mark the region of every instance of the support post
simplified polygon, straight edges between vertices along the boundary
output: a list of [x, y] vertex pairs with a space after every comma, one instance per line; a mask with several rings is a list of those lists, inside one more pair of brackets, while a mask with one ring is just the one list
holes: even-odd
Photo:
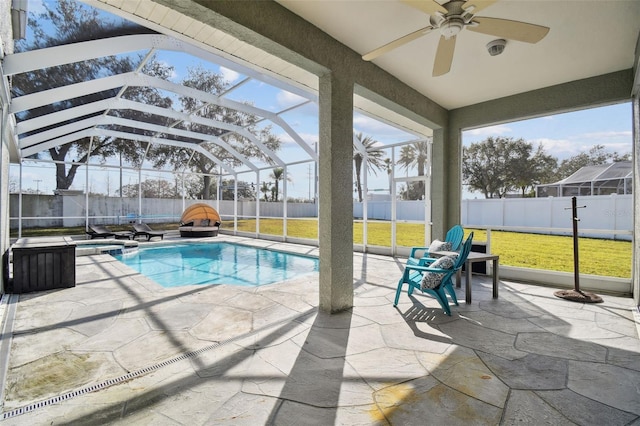
[[322, 311], [334, 313], [349, 309], [353, 306], [353, 204], [352, 200], [353, 152], [353, 81], [346, 76], [329, 73], [320, 77], [319, 92], [320, 142], [319, 171], [320, 183], [319, 236], [320, 270], [319, 306]]

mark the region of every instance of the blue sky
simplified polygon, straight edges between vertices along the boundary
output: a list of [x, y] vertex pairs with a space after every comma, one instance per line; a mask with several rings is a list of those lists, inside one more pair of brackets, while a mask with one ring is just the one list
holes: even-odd
[[522, 138], [537, 146], [541, 144], [547, 152], [561, 160], [588, 150], [593, 146], [599, 144], [605, 145], [608, 151], [617, 151], [620, 155], [631, 151], [632, 133], [631, 127], [632, 119], [631, 104], [627, 102], [610, 106], [555, 115], [517, 122], [482, 128], [465, 132], [462, 137], [465, 145], [483, 140], [490, 136]]
[[[541, 144], [547, 153], [561, 160], [588, 150], [596, 144], [604, 145], [608, 151], [622, 154], [632, 151], [632, 126], [631, 103], [626, 103], [599, 108], [555, 115], [472, 130], [463, 133], [463, 145], [484, 141], [488, 136], [522, 138], [536, 146]], [[279, 111], [302, 101], [301, 97], [257, 81], [251, 81], [233, 92], [227, 97], [239, 101], [249, 101], [258, 107], [271, 111]], [[201, 65], [223, 75], [230, 85], [246, 78], [237, 72], [214, 64], [210, 64], [184, 54], [172, 52], [159, 52], [158, 59], [172, 64], [176, 68], [172, 80], [177, 81], [187, 75], [187, 68]], [[384, 145], [415, 139], [414, 136], [361, 114], [354, 113], [354, 131], [370, 136]], [[314, 104], [308, 104], [282, 115], [293, 129], [311, 146], [318, 141], [318, 107]], [[23, 169], [23, 188], [29, 188], [50, 194], [55, 187], [54, 171], [51, 165], [44, 167], [26, 163]], [[290, 172], [289, 196], [307, 198], [311, 191], [309, 181], [313, 166], [305, 164], [291, 167]], [[278, 153], [287, 163], [307, 158], [306, 154], [297, 146], [289, 134], [275, 125], [272, 131], [279, 136], [283, 143], [282, 150]], [[102, 177], [94, 179], [90, 183], [91, 190], [98, 192], [115, 192], [117, 176], [112, 173], [108, 178]], [[388, 188], [386, 172], [378, 172], [378, 176], [369, 176], [369, 189]], [[39, 1], [29, 0], [29, 12], [41, 11], [42, 7]], [[85, 179], [80, 175], [76, 179], [72, 188], [84, 189]], [[163, 177], [152, 172], [143, 172], [143, 179], [157, 179]], [[240, 175], [239, 180], [252, 181], [254, 174]], [[482, 197], [478, 194], [465, 192], [463, 198]], [[396, 176], [404, 176], [404, 170], [396, 169]], [[261, 180], [268, 180], [267, 172], [263, 172]], [[138, 179], [130, 173], [129, 179]], [[12, 173], [18, 172], [14, 166]]]
[[[522, 138], [536, 146], [542, 145], [547, 153], [556, 157], [560, 161], [587, 151], [595, 145], [604, 145], [607, 152], [616, 152], [620, 154], [630, 153], [632, 149], [632, 110], [630, 102], [602, 107], [559, 114], [493, 126], [463, 132], [463, 144], [467, 146], [473, 143], [480, 142], [488, 137], [511, 137], [515, 139]], [[484, 198], [480, 193], [470, 192], [464, 189], [462, 198]]]

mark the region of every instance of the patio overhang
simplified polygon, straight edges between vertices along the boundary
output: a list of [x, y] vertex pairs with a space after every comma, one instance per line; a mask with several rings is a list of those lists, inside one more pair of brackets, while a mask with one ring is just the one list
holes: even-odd
[[[351, 268], [340, 263], [339, 255], [353, 246], [343, 237], [350, 234], [350, 200], [343, 193], [351, 193], [350, 159], [353, 140], [352, 110], [360, 110], [400, 125], [416, 134], [433, 135], [432, 198], [433, 233], [438, 235], [460, 220], [461, 179], [460, 174], [461, 131], [471, 128], [635, 99], [635, 171], [638, 163], [638, 117], [637, 97], [640, 84], [638, 39], [640, 6], [636, 1], [586, 2], [581, 7], [581, 19], [575, 19], [575, 6], [521, 2], [512, 7], [509, 1], [495, 2], [482, 13], [534, 22], [551, 27], [550, 38], [532, 49], [513, 46], [514, 58], [497, 65], [471, 51], [472, 36], [459, 41], [458, 63], [450, 74], [437, 80], [424, 72], [425, 64], [416, 62], [429, 56], [431, 45], [417, 43], [374, 62], [363, 61], [361, 56], [383, 37], [406, 33], [408, 22], [425, 19], [397, 1], [379, 3], [376, 13], [366, 14], [349, 2], [332, 2], [329, 15], [320, 10], [317, 2], [262, 1], [258, 2], [167, 0], [132, 2], [101, 0], [90, 3], [117, 14], [160, 34], [88, 43], [80, 52], [63, 46], [47, 55], [6, 55], [2, 66], [5, 75], [91, 56], [120, 53], [139, 47], [151, 53], [158, 48], [174, 49], [205, 57], [215, 55], [217, 60], [254, 78], [271, 82], [303, 98], [302, 103], [318, 101], [320, 112], [320, 177], [321, 223], [331, 224], [321, 230], [321, 253], [334, 253], [325, 259], [338, 262], [330, 272], [321, 271], [321, 281], [336, 282], [340, 293], [351, 284]], [[9, 101], [9, 115], [72, 96], [136, 85], [154, 87], [192, 96], [204, 102], [251, 113], [281, 126], [313, 161], [317, 158], [312, 147], [275, 113], [195, 91], [135, 73], [106, 77], [62, 90], [54, 90]], [[48, 122], [26, 120], [15, 127], [17, 132], [31, 132], [53, 126], [39, 135], [12, 138], [23, 156], [68, 140], [73, 134], [90, 136], [89, 131], [127, 138], [122, 129], [133, 128], [134, 123], [106, 115], [56, 129], [52, 115]], [[138, 123], [131, 139], [195, 147], [210, 143], [225, 148], [222, 140], [193, 132]], [[125, 100], [117, 96], [100, 104], [87, 104], [83, 108], [65, 112], [75, 119], [94, 113], [127, 107], [151, 114], [160, 112], [150, 106], [119, 103]], [[212, 125], [251, 139], [243, 130], [208, 121]], [[229, 152], [251, 171], [259, 167], [237, 153]], [[181, 122], [190, 118], [165, 111], [166, 117]], [[635, 255], [634, 276], [637, 295], [639, 263]], [[282, 164], [277, 154], [266, 152], [277, 165]], [[593, 31], [592, 22], [599, 23], [599, 31]], [[170, 138], [157, 137], [160, 130]]]

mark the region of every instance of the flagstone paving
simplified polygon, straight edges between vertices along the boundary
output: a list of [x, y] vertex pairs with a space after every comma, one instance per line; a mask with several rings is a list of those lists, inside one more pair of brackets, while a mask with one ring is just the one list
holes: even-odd
[[[518, 424], [617, 425], [640, 424], [640, 344], [632, 299], [603, 295], [604, 303], [586, 305], [554, 298], [552, 288], [502, 281], [498, 301], [491, 298], [491, 277], [474, 276], [473, 304], [452, 306], [452, 317], [445, 316], [435, 300], [425, 295], [403, 293], [397, 308], [391, 306], [404, 259], [354, 253], [354, 307], [347, 312], [329, 315], [318, 311], [318, 273], [314, 273], [281, 283], [255, 288], [224, 285], [163, 288], [105, 254], [77, 257], [77, 285], [73, 288], [6, 297], [1, 310], [7, 322], [2, 340], [12, 339], [3, 393], [1, 423], [9, 425], [41, 424], [268, 425], [387, 425], [505, 425]], [[229, 241], [316, 255], [317, 248], [221, 235], [213, 241]], [[458, 300], [464, 300], [463, 289], [458, 289]]]

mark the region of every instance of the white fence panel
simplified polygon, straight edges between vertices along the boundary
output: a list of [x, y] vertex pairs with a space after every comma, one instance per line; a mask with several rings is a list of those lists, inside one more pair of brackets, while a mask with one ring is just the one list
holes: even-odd
[[[571, 197], [547, 197], [549, 198], [485, 199], [463, 200], [461, 223], [466, 226], [543, 228], [539, 232], [549, 232], [557, 234], [569, 234], [572, 227]], [[582, 235], [604, 238], [612, 238], [630, 240], [633, 227], [632, 195], [615, 195], [578, 197], [577, 204], [585, 207], [578, 210], [579, 226]], [[84, 194], [57, 196], [23, 194], [22, 216], [37, 218], [26, 220], [23, 226], [83, 226], [85, 217], [85, 198]], [[91, 223], [127, 223], [137, 216], [139, 206], [137, 198], [99, 197], [91, 196], [89, 200], [89, 213]], [[144, 198], [142, 202], [142, 219], [146, 222], [178, 222], [184, 208], [201, 200], [161, 199]], [[397, 220], [423, 222], [425, 217], [425, 201], [397, 201]], [[368, 201], [368, 218], [374, 220], [391, 220], [391, 201]], [[317, 217], [318, 204], [309, 203], [287, 203], [287, 217]], [[260, 217], [282, 217], [284, 211], [283, 202], [260, 202]], [[234, 202], [227, 200], [220, 201], [208, 200], [209, 205], [219, 206], [219, 212], [227, 221], [234, 216]], [[256, 217], [256, 201], [238, 202], [237, 211], [239, 217]], [[16, 229], [18, 212], [18, 195], [12, 194], [10, 198], [11, 221], [10, 226]], [[362, 218], [363, 203], [353, 202], [354, 218]], [[628, 234], [608, 234], [600, 232], [585, 232], [584, 230], [622, 231]]]
[[[501, 199], [475, 199], [462, 201], [462, 223], [467, 226], [506, 227], [521, 227], [544, 228], [555, 234], [569, 234], [572, 227], [571, 197], [549, 197], [547, 198]], [[631, 235], [620, 235], [597, 232], [585, 232], [581, 230], [598, 230], [631, 231], [633, 224], [632, 201], [632, 195], [620, 195], [614, 194], [603, 196], [586, 196], [577, 198], [577, 205], [584, 208], [578, 209], [579, 227], [582, 235], [601, 238], [630, 239]]]
[[[422, 200], [416, 200], [412, 201], [398, 201], [396, 207], [396, 211], [397, 220], [416, 221], [424, 221], [425, 217], [425, 202]], [[390, 202], [386, 202], [389, 206], [388, 208], [390, 209]]]
[[[420, 200], [411, 200], [409, 201], [397, 201], [396, 210], [397, 220], [405, 221], [423, 221], [425, 217], [425, 202]], [[391, 201], [367, 201], [367, 217], [371, 220], [391, 220]], [[358, 202], [354, 202], [354, 218], [363, 218], [363, 203]]]

